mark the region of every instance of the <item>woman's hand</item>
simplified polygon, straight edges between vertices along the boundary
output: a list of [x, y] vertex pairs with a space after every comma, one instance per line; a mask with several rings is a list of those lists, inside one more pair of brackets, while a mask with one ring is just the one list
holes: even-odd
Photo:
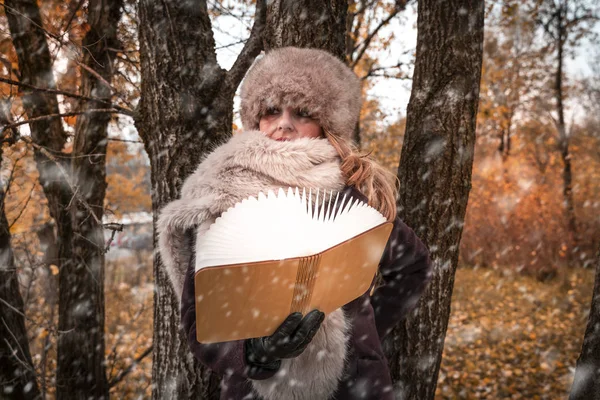
[[313, 310], [303, 318], [301, 312], [296, 312], [289, 315], [286, 319], [272, 335], [258, 338], [247, 339], [245, 345], [247, 361], [252, 364], [274, 368], [278, 368], [282, 358], [283, 359], [296, 357], [302, 353], [315, 335], [326, 315], [318, 310]]

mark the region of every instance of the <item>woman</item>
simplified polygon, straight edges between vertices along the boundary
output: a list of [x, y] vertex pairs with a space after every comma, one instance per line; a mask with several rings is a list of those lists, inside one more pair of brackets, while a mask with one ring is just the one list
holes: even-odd
[[[394, 176], [369, 159], [358, 155], [351, 143], [351, 138], [360, 114], [361, 98], [359, 79], [340, 61], [325, 51], [289, 47], [271, 51], [255, 63], [241, 86], [241, 117], [245, 132], [236, 135], [209, 154], [183, 185], [181, 199], [168, 204], [161, 212], [158, 225], [161, 257], [181, 303], [182, 322], [192, 353], [204, 364], [222, 376], [221, 399], [394, 399], [390, 375], [380, 341], [415, 305], [431, 276], [431, 265], [427, 249], [410, 228], [396, 217]], [[193, 278], [195, 238], [205, 232], [216, 217], [242, 199], [280, 187], [303, 187], [339, 191], [367, 202], [395, 224], [379, 267], [382, 285], [326, 316], [316, 309], [303, 317], [299, 314], [291, 314], [272, 336], [207, 345], [197, 342]]]

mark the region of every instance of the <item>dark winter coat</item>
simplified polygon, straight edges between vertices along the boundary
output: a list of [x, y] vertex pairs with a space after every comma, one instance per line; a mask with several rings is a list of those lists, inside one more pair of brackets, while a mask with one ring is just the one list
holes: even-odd
[[[414, 306], [429, 280], [431, 265], [427, 249], [410, 228], [397, 217], [381, 262], [379, 271], [383, 279], [383, 284], [377, 288], [371, 297], [369, 291], [343, 307], [344, 313], [351, 322], [351, 330], [344, 376], [340, 382], [334, 398], [339, 400], [362, 399], [385, 400], [394, 398], [388, 365], [381, 347], [381, 340]], [[247, 379], [264, 379], [272, 377], [277, 370], [266, 370], [250, 365], [245, 359], [243, 340], [217, 344], [203, 344], [196, 341], [196, 321], [194, 295], [194, 261], [192, 256], [189, 264], [188, 273], [185, 279], [181, 305], [182, 325], [187, 335], [191, 351], [203, 364], [223, 376], [221, 399], [235, 400], [244, 399], [255, 399]], [[353, 188], [347, 188], [346, 192], [355, 198], [366, 201], [363, 195]], [[190, 234], [190, 241], [196, 236]]]
[[233, 136], [227, 143], [214, 150], [185, 181], [180, 199], [170, 203], [161, 210], [158, 223], [160, 256], [175, 291], [182, 300], [182, 320], [192, 352], [201, 361], [223, 377], [222, 399], [251, 399], [258, 393], [266, 400], [350, 399], [354, 398], [393, 399], [387, 365], [381, 349], [381, 338], [415, 305], [429, 278], [431, 266], [426, 248], [406, 225], [397, 219], [380, 266], [383, 283], [370, 297], [370, 291], [344, 307], [328, 314], [312, 341], [302, 354], [295, 358], [283, 360], [279, 371], [269, 371], [247, 364], [244, 355], [244, 340], [206, 346], [196, 342], [193, 284], [194, 258], [194, 239], [206, 231], [215, 218], [242, 199], [281, 187], [318, 188], [330, 191], [347, 191], [354, 197], [365, 198], [354, 189], [345, 188], [338, 154], [326, 139], [302, 139], [286, 142], [273, 141], [260, 132], [245, 132]]

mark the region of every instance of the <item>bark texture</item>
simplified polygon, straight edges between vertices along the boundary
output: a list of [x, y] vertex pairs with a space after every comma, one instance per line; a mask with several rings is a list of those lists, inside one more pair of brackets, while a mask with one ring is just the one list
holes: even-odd
[[588, 322], [583, 341], [582, 350], [577, 362], [574, 380], [569, 399], [572, 400], [600, 400], [600, 247], [597, 254], [597, 263], [596, 268], [595, 281]]
[[[0, 398], [10, 400], [21, 400], [38, 399], [40, 395], [29, 347], [24, 315], [24, 306], [19, 287], [18, 278], [11, 245], [9, 227], [5, 212], [5, 192], [4, 187], [0, 185]], [[0, 148], [0, 163], [3, 157]]]
[[398, 204], [399, 215], [429, 247], [434, 263], [434, 277], [414, 313], [388, 336], [384, 346], [390, 365], [396, 399], [433, 399], [435, 391], [448, 321], [460, 240], [470, 188], [483, 47], [484, 0], [450, 0], [443, 2], [432, 0], [420, 0], [418, 4], [418, 31], [416, 60], [412, 91], [407, 113], [407, 125], [398, 173], [400, 184]]
[[[22, 83], [42, 88], [57, 89], [53, 76], [50, 53], [43, 30], [39, 9], [35, 0], [6, 0], [6, 13], [12, 40], [18, 58], [19, 70]], [[66, 179], [55, 162], [49, 160], [39, 147], [34, 147], [34, 157], [39, 174], [40, 183], [48, 200], [49, 211], [57, 226], [58, 250], [57, 266], [60, 268], [62, 261], [70, 258], [69, 244], [71, 236], [71, 226], [70, 215], [66, 208], [71, 198]], [[60, 156], [67, 139], [67, 136], [63, 129], [60, 119], [55, 118], [37, 121], [29, 125], [33, 142], [55, 155]], [[59, 113], [57, 98], [54, 94], [38, 91], [28, 91], [23, 89], [23, 106], [29, 118]], [[68, 169], [68, 161], [61, 166]], [[58, 157], [62, 160], [68, 160], [69, 157]]]
[[[250, 38], [231, 69], [227, 72], [217, 64], [214, 39], [205, 1], [166, 0], [161, 2], [150, 0], [140, 0], [139, 5], [139, 32], [142, 74], [142, 94], [139, 117], [136, 123], [151, 162], [152, 201], [155, 219], [164, 204], [179, 198], [182, 181], [195, 169], [202, 157], [216, 145], [226, 140], [231, 134], [234, 93], [245, 73], [262, 48], [261, 37], [266, 15], [266, 4], [264, 0], [258, 0], [255, 21]], [[154, 298], [153, 399], [218, 399], [220, 390], [218, 378], [198, 363], [192, 355], [180, 327], [179, 300], [175, 295], [157, 252], [154, 259], [155, 296]]]
[[[70, 259], [70, 246], [72, 235], [70, 214], [67, 208], [71, 197], [66, 175], [61, 172], [69, 169], [68, 156], [61, 153], [68, 137], [63, 129], [60, 119], [45, 119], [30, 124], [31, 138], [34, 144], [34, 157], [39, 175], [39, 180], [48, 201], [49, 212], [55, 222], [57, 229], [56, 249], [51, 249], [54, 253], [53, 261], [61, 270], [64, 263]], [[13, 45], [17, 55], [21, 82], [35, 87], [56, 89], [52, 69], [50, 54], [45, 36], [38, 6], [36, 0], [5, 0], [5, 9]], [[58, 103], [55, 95], [40, 91], [23, 91], [23, 107], [29, 119], [46, 115], [59, 113]], [[54, 155], [61, 165], [49, 159], [42, 149]]]
[[[63, 264], [59, 274], [59, 330], [64, 331], [58, 339], [57, 398], [108, 398], [109, 388], [105, 370], [104, 355], [104, 239], [102, 222], [104, 197], [106, 188], [105, 167], [107, 128], [110, 118], [110, 114], [100, 113], [81, 114], [77, 120], [71, 165], [72, 184], [81, 201], [74, 201], [70, 209], [72, 225], [71, 258]], [[90, 28], [83, 41], [83, 64], [95, 73], [82, 69], [81, 95], [110, 101], [112, 89], [108, 86], [112, 78], [115, 53], [112, 49], [118, 49], [117, 28], [123, 4], [123, 0], [91, 0], [88, 4], [88, 23]], [[104, 108], [103, 104], [94, 100], [81, 104], [82, 112], [87, 109]]]
[[277, 0], [269, 2], [267, 14], [267, 25], [264, 38], [264, 45], [266, 50], [273, 48], [289, 46], [319, 48], [330, 52], [345, 61], [346, 53], [346, 24], [348, 4], [347, 0], [305, 0], [301, 1], [295, 0]]

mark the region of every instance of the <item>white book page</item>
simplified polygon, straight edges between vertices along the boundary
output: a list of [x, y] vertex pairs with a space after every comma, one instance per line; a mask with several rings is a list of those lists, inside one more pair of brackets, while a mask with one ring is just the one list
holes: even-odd
[[[288, 188], [286, 192], [281, 188], [276, 194], [272, 191], [245, 199], [223, 213], [207, 231], [196, 239], [196, 271], [207, 267], [308, 256], [319, 253], [387, 221], [379, 212], [365, 203], [345, 198], [336, 193], [294, 189]], [[340, 205], [337, 215], [333, 212]]]

